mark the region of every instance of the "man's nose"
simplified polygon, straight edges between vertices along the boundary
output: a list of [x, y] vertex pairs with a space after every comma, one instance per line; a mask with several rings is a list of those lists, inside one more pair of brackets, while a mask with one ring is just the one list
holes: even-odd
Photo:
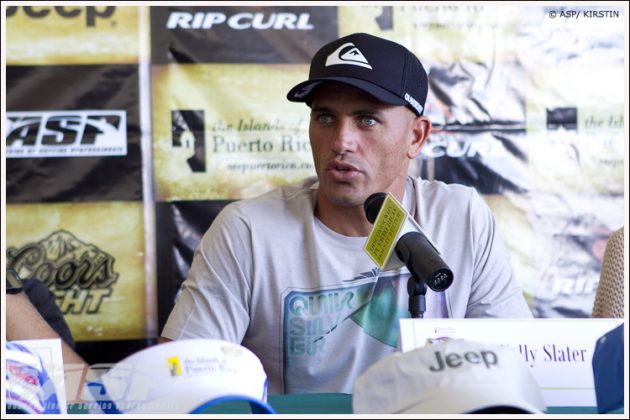
[[341, 118], [337, 125], [332, 143], [332, 149], [336, 154], [340, 154], [357, 151], [356, 150], [358, 142], [359, 131], [352, 119], [348, 118]]

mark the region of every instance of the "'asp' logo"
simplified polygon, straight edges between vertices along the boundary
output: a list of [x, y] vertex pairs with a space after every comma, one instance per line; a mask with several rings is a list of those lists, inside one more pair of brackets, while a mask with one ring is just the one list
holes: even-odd
[[6, 147], [6, 158], [74, 157], [81, 156], [118, 156], [127, 155], [126, 110], [72, 110], [63, 111], [7, 112], [6, 117], [7, 128]]

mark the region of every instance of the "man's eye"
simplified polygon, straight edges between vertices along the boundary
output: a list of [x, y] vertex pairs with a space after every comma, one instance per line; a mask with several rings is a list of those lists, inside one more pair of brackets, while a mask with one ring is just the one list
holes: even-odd
[[361, 123], [362, 125], [370, 127], [376, 125], [377, 123], [377, 122], [374, 118], [365, 116], [363, 117], [361, 117]]
[[316, 116], [316, 120], [320, 123], [325, 124], [330, 123], [332, 120], [332, 116], [328, 114], [320, 114]]

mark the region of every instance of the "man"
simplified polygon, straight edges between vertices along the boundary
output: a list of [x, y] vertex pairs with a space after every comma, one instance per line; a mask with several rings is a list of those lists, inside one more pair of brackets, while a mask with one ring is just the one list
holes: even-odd
[[163, 339], [218, 338], [244, 344], [260, 357], [270, 381], [269, 393], [322, 392], [351, 392], [354, 379], [378, 360], [396, 350], [399, 318], [408, 317], [407, 269], [381, 273], [362, 248], [372, 228], [362, 209], [366, 198], [376, 192], [392, 192], [438, 247], [455, 276], [452, 286], [444, 292], [427, 291], [425, 317], [531, 317], [488, 207], [473, 188], [408, 178], [408, 163], [419, 155], [432, 126], [423, 113], [428, 90], [427, 75], [418, 59], [402, 45], [366, 34], [352, 34], [322, 47], [312, 59], [309, 79], [290, 90], [287, 99], [311, 106], [309, 133], [317, 176], [297, 185], [280, 187], [259, 197], [230, 204], [220, 213], [201, 240], [180, 296], [162, 332]]

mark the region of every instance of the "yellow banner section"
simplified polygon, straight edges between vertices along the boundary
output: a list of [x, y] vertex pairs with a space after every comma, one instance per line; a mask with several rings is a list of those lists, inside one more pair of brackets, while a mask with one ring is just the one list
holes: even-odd
[[207, 64], [152, 66], [153, 125], [153, 151], [156, 198], [160, 200], [188, 200], [239, 199], [257, 195], [278, 186], [315, 174], [308, 134], [309, 109], [305, 104], [288, 102], [285, 95], [291, 87], [307, 78], [309, 65]]
[[139, 61], [140, 47], [139, 21], [140, 15], [140, 7], [101, 6], [81, 6], [77, 5], [55, 6], [44, 4], [35, 6], [11, 6], [6, 8], [6, 65], [62, 65], [85, 64], [134, 64]]
[[339, 6], [339, 27], [341, 36], [357, 32], [365, 32], [401, 43], [417, 54], [421, 61], [454, 62], [465, 60], [488, 62], [514, 56], [517, 51], [518, 23], [522, 23], [524, 7], [500, 5], [500, 6], [465, 4], [456, 5], [438, 4], [429, 5], [421, 3], [411, 3], [407, 5], [387, 6], [367, 6], [363, 7], [347, 6]]
[[8, 205], [6, 210], [7, 224], [7, 266], [14, 268], [22, 278], [38, 278], [56, 295], [56, 300], [76, 341], [131, 339], [145, 338], [147, 334], [147, 324], [143, 213], [142, 202], [100, 202], [94, 203], [34, 204]]
[[[527, 103], [527, 147], [528, 163], [527, 169], [532, 176], [533, 190], [553, 194], [616, 195], [624, 192], [624, 152], [626, 133], [624, 129], [624, 111], [625, 93], [619, 84], [625, 79], [623, 61], [602, 62], [602, 57], [595, 55], [584, 55], [569, 62], [528, 69]], [[550, 110], [560, 110], [573, 115], [554, 125], [550, 124], [549, 114]], [[597, 75], [598, 83], [593, 83], [593, 75]]]

